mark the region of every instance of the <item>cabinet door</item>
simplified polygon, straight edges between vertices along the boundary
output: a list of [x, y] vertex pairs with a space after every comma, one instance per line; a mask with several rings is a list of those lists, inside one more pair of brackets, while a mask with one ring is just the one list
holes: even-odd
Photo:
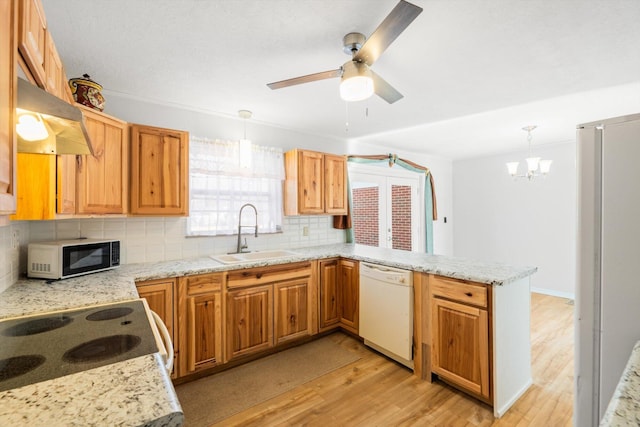
[[57, 188], [56, 195], [57, 199], [56, 204], [56, 212], [59, 214], [75, 214], [76, 210], [76, 169], [77, 155], [59, 155], [55, 157], [57, 163], [56, 170]]
[[188, 215], [188, 132], [164, 129], [138, 125], [131, 125], [132, 146], [131, 151], [131, 213], [142, 215], [171, 215], [184, 216]]
[[188, 372], [193, 372], [200, 369], [214, 366], [222, 362], [222, 317], [221, 292], [214, 292], [190, 297], [189, 296], [187, 305], [188, 317]]
[[80, 157], [77, 172], [77, 191], [78, 199], [77, 213], [84, 214], [127, 214], [128, 176], [128, 136], [127, 123], [84, 107], [78, 106], [83, 112], [87, 129], [93, 149], [94, 155], [84, 155]]
[[[167, 327], [174, 346], [174, 358], [177, 359], [178, 355], [178, 345], [175, 333], [176, 327], [174, 320], [176, 315], [174, 302], [176, 283], [173, 278], [168, 280], [155, 280], [136, 283], [137, 290], [140, 297], [146, 300], [151, 310], [157, 313]], [[174, 370], [172, 374], [172, 378], [177, 377], [177, 371], [178, 361], [174, 359]]]
[[15, 1], [2, 1], [0, 5], [0, 64], [4, 64], [0, 68], [0, 215], [16, 213], [16, 198], [17, 162], [15, 126], [16, 119], [15, 112], [17, 89], [16, 60], [16, 18]]
[[339, 326], [340, 318], [340, 310], [338, 286], [338, 259], [333, 260], [320, 261], [319, 273], [320, 279], [320, 329], [321, 331]]
[[324, 170], [323, 163], [324, 155], [321, 153], [302, 150], [298, 152], [298, 193], [299, 213], [304, 214], [316, 214], [324, 212], [324, 185], [323, 174]]
[[16, 214], [11, 216], [11, 220], [46, 220], [55, 218], [56, 204], [56, 156], [45, 154], [17, 153], [17, 186], [18, 190], [16, 198], [17, 199]]
[[44, 60], [45, 80], [45, 89], [50, 93], [60, 98], [64, 99], [64, 86], [61, 87], [63, 71], [63, 66], [52, 37], [48, 30], [45, 34], [45, 56]]
[[226, 299], [226, 346], [227, 360], [249, 353], [273, 347], [273, 285], [264, 285], [241, 290], [228, 291]]
[[347, 190], [346, 186], [347, 168], [346, 158], [343, 156], [324, 154], [324, 160], [325, 204], [325, 212], [329, 214], [338, 215], [347, 215]]
[[341, 310], [340, 311], [340, 323], [346, 329], [358, 335], [359, 327], [359, 265], [357, 261], [347, 260], [339, 260], [338, 278], [339, 282], [339, 297]]
[[43, 8], [40, 0], [19, 0], [19, 22], [18, 49], [29, 69], [30, 73], [34, 78], [40, 87], [46, 87], [46, 75], [44, 66], [45, 62], [46, 42], [46, 21]]
[[489, 365], [489, 335], [488, 314], [486, 310], [438, 298], [432, 298], [432, 371], [447, 380], [471, 392], [488, 400], [490, 396]]
[[308, 322], [309, 306], [308, 302], [309, 290], [309, 278], [299, 279], [276, 283], [274, 285], [275, 300], [274, 303], [276, 344], [311, 334]]

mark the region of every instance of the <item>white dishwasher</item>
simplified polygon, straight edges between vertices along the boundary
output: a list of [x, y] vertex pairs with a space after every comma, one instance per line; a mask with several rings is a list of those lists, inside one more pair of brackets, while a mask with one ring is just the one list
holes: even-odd
[[359, 333], [364, 339], [366, 345], [413, 369], [413, 295], [412, 272], [395, 268], [361, 262], [360, 267], [359, 298]]

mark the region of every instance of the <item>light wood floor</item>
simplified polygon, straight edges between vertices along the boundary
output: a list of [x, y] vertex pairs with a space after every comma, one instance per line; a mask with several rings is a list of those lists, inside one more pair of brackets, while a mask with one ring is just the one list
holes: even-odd
[[550, 427], [571, 425], [573, 400], [573, 307], [566, 299], [532, 293], [532, 322], [531, 326], [533, 385], [502, 418], [495, 420], [490, 407], [440, 382], [431, 383], [419, 380], [408, 370], [369, 350], [352, 338], [341, 333], [332, 334], [332, 338], [348, 349], [362, 355], [360, 360], [316, 379], [284, 394], [253, 407], [221, 422], [218, 426], [410, 426], [539, 426]]

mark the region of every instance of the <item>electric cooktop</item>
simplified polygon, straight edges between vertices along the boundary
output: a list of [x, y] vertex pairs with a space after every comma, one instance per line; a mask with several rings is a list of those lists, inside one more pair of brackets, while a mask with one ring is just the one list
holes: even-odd
[[135, 300], [126, 302], [11, 319], [0, 321], [0, 391], [16, 388], [153, 353], [159, 351], [142, 300]]

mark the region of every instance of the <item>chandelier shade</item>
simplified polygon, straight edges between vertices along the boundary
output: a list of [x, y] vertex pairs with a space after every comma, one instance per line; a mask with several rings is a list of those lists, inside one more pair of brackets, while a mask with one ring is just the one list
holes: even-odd
[[536, 177], [546, 176], [550, 171], [552, 160], [544, 160], [539, 157], [532, 156], [532, 151], [531, 147], [532, 143], [532, 137], [531, 132], [538, 126], [532, 125], [521, 128], [527, 132], [527, 140], [529, 148], [529, 157], [525, 159], [527, 167], [527, 170], [525, 174], [518, 174], [518, 170], [519, 162], [507, 162], [506, 164], [508, 172], [514, 179], [520, 178], [524, 178], [531, 180]]

